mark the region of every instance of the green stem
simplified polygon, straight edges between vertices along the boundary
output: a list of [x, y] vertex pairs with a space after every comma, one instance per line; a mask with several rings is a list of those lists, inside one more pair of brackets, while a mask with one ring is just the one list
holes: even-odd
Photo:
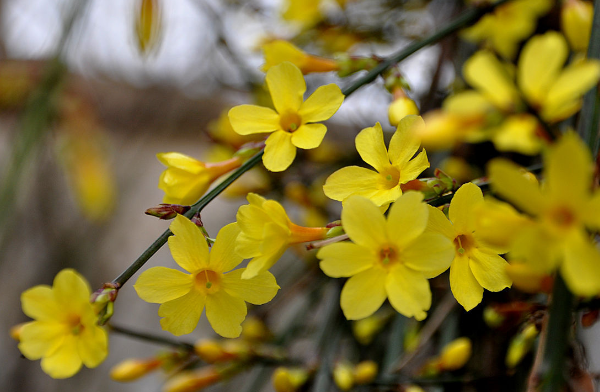
[[342, 90], [344, 95], [348, 96], [362, 86], [375, 80], [377, 77], [391, 66], [400, 62], [424, 47], [436, 43], [447, 36], [463, 28], [476, 21], [484, 15], [492, 10], [496, 7], [505, 3], [510, 0], [500, 0], [490, 5], [470, 9], [464, 12], [442, 29], [428, 37], [420, 41], [414, 42], [398, 52], [388, 57], [365, 75], [357, 80], [356, 82]]
[[[342, 90], [343, 94], [347, 97], [361, 87], [375, 80], [377, 76], [384, 72], [389, 67], [405, 59], [424, 47], [436, 42], [475, 21], [498, 6], [509, 0], [500, 0], [492, 5], [469, 10], [464, 13], [446, 27], [421, 41], [415, 42], [396, 54], [387, 58], [363, 77], [357, 80]], [[211, 201], [226, 189], [232, 182], [259, 162], [263, 154], [262, 150], [246, 162], [239, 168], [235, 171], [223, 182], [216, 187], [192, 207], [193, 208], [184, 215], [190, 217], [199, 212]], [[112, 281], [120, 287], [124, 284], [167, 242], [168, 237], [173, 234], [167, 229], [163, 234], [132, 263], [123, 273]]]
[[107, 324], [109, 331], [114, 332], [131, 337], [138, 339], [160, 344], [165, 345], [172, 346], [177, 348], [181, 348], [187, 351], [194, 351], [194, 345], [189, 343], [176, 340], [168, 338], [145, 333], [135, 331], [125, 327], [119, 326], [112, 324]]
[[[590, 148], [594, 158], [598, 154], [599, 146], [598, 132], [599, 114], [598, 107], [600, 102], [599, 92], [597, 88], [592, 88], [584, 97], [581, 114], [578, 126], [578, 133]], [[594, 6], [594, 13], [592, 29], [587, 56], [591, 59], [600, 59], [600, 0], [596, 0]]]
[[[247, 161], [222, 182], [220, 183], [191, 207], [191, 209], [184, 215], [189, 218], [195, 214], [202, 211], [208, 204], [220, 194], [232, 183], [243, 174], [257, 164], [262, 159], [263, 151], [261, 151]], [[160, 235], [131, 265], [116, 278], [111, 282], [119, 288], [123, 286], [168, 240], [173, 233], [168, 229]]]
[[567, 287], [562, 277], [557, 273], [554, 285], [552, 296], [552, 302], [550, 308], [547, 334], [544, 357], [544, 361], [541, 368], [543, 384], [542, 389], [543, 392], [557, 392], [562, 390], [562, 386], [564, 382], [565, 368], [565, 355], [570, 337], [570, 327], [572, 319], [573, 296]]

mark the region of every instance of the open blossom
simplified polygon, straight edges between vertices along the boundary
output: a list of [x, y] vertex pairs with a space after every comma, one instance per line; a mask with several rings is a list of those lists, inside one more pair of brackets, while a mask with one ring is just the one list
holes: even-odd
[[590, 153], [575, 133], [566, 133], [555, 145], [550, 148], [544, 158], [544, 183], [542, 187], [524, 177], [518, 166], [509, 161], [501, 159], [493, 160], [488, 167], [491, 184], [496, 193], [532, 217], [533, 223], [522, 229], [514, 240], [509, 254], [510, 258], [525, 262], [528, 267], [540, 272], [551, 272], [558, 269], [570, 290], [577, 295], [585, 296], [598, 295], [600, 291], [600, 253], [590, 238], [587, 229], [594, 231], [600, 230], [600, 192], [591, 190], [594, 164]]
[[287, 61], [269, 69], [266, 75], [266, 81], [275, 109], [252, 105], [241, 105], [233, 108], [228, 112], [231, 124], [236, 132], [242, 135], [246, 135], [258, 133], [271, 133], [267, 139], [263, 160], [264, 165], [268, 170], [276, 172], [283, 171], [290, 166], [296, 156], [296, 148], [311, 149], [318, 147], [321, 143], [327, 131], [326, 126], [317, 122], [326, 121], [336, 112], [343, 102], [344, 96], [337, 85], [331, 84], [319, 87], [307, 100], [303, 102], [303, 96], [306, 90], [306, 85], [301, 72], [296, 66]]
[[329, 229], [322, 227], [302, 227], [291, 222], [284, 208], [277, 202], [273, 200], [268, 200], [256, 194], [249, 193], [247, 197], [249, 204], [240, 207], [236, 216], [240, 231], [236, 244], [236, 251], [242, 258], [252, 258], [242, 276], [243, 279], [250, 279], [268, 269], [279, 260], [287, 248], [292, 244], [314, 241], [324, 239]]
[[141, 274], [134, 286], [139, 296], [147, 302], [160, 303], [159, 313], [162, 328], [178, 336], [194, 331], [205, 306], [208, 320], [213, 328], [219, 335], [231, 338], [238, 337], [241, 332], [241, 324], [247, 313], [246, 302], [258, 305], [268, 302], [275, 296], [279, 288], [273, 275], [268, 272], [257, 273], [252, 279], [241, 279], [244, 268], [234, 270], [243, 259], [235, 253], [234, 249], [239, 230], [236, 223], [230, 224], [221, 229], [210, 252], [205, 239], [196, 225], [179, 214], [169, 228], [175, 234], [169, 238], [169, 247], [173, 257], [179, 266], [186, 270], [189, 274], [174, 269], [163, 267], [151, 268]]
[[106, 331], [101, 327], [97, 325], [97, 316], [93, 306], [89, 301], [91, 293], [88, 283], [75, 271], [71, 269], [63, 269], [55, 278], [52, 287], [41, 285], [26, 290], [21, 296], [23, 313], [36, 320], [25, 324], [21, 329], [19, 348], [25, 357], [32, 360], [41, 359], [42, 370], [54, 378], [64, 378], [71, 377], [80, 370], [82, 364], [90, 368], [97, 367], [106, 357], [108, 353], [108, 339]]
[[471, 183], [462, 185], [455, 194], [450, 204], [449, 213], [450, 220], [438, 209], [430, 206], [428, 230], [442, 234], [453, 242], [455, 247], [455, 255], [450, 268], [450, 284], [452, 292], [458, 302], [468, 311], [472, 309], [482, 301], [483, 290], [500, 291], [510, 286], [511, 282], [505, 271], [507, 263], [499, 254], [507, 251], [484, 241], [476, 229], [476, 208], [484, 202], [483, 195], [479, 187]]
[[427, 279], [442, 272], [449, 267], [454, 255], [454, 247], [449, 239], [438, 233], [424, 233], [428, 222], [429, 211], [426, 204], [422, 202], [423, 196], [417, 192], [407, 192], [393, 204], [386, 220], [379, 208], [369, 200], [360, 196], [353, 196], [347, 199], [342, 210], [342, 225], [352, 242], [341, 242], [328, 245], [319, 250], [317, 257], [321, 259], [320, 266], [326, 275], [333, 277], [350, 277], [343, 287], [341, 294], [341, 307], [347, 319], [355, 320], [371, 316], [384, 302], [387, 297], [394, 309], [407, 317], [413, 317], [422, 321], [431, 305], [431, 293]]
[[353, 166], [343, 168], [330, 175], [323, 188], [326, 195], [331, 199], [342, 201], [352, 195], [358, 195], [366, 197], [379, 206], [392, 202], [402, 195], [401, 185], [415, 179], [426, 169], [430, 166], [425, 150], [421, 151], [417, 156], [413, 157], [420, 147], [420, 142], [414, 133], [412, 128], [415, 123], [423, 122], [420, 117], [412, 115], [402, 119], [390, 142], [389, 151], [385, 147], [381, 125], [378, 123], [373, 127], [363, 129], [356, 137], [356, 147], [363, 160], [376, 170]]
[[205, 163], [183, 154], [175, 152], [168, 153], [159, 153], [156, 158], [168, 168], [160, 175], [158, 187], [166, 193], [163, 199], [163, 203], [190, 205], [195, 203], [208, 189], [213, 182], [223, 175], [239, 167], [242, 163], [242, 159], [237, 156], [225, 161], [213, 163]]

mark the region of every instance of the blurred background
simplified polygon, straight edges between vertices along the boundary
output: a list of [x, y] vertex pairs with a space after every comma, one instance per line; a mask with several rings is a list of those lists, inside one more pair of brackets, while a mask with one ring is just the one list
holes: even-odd
[[[0, 362], [0, 391], [160, 391], [163, 378], [159, 373], [129, 384], [114, 383], [108, 376], [109, 368], [125, 358], [151, 356], [162, 347], [111, 333], [109, 358], [97, 369], [85, 369], [68, 380], [53, 380], [43, 373], [38, 362], [24, 359], [7, 332], [12, 326], [28, 320], [20, 309], [19, 293], [37, 284], [50, 284], [57, 271], [70, 266], [84, 275], [94, 289], [115, 278], [168, 227], [168, 223], [143, 214], [145, 209], [160, 203], [164, 194], [156, 187], [163, 168], [155, 157], [158, 152], [179, 151], [201, 160], [223, 159], [219, 148], [234, 146], [222, 115], [232, 106], [264, 99], [261, 45], [276, 38], [289, 39], [311, 53], [331, 57], [338, 53], [385, 56], [442, 26], [465, 7], [460, 1], [431, 0], [310, 1], [160, 0], [0, 0], [0, 202]], [[295, 223], [326, 223], [339, 207], [308, 208], [324, 198], [319, 183], [334, 169], [326, 169], [327, 157], [354, 156], [354, 136], [363, 128], [380, 121], [386, 131], [394, 130], [387, 120], [387, 107], [392, 99], [379, 80], [355, 93], [330, 121], [327, 142], [306, 157], [314, 165], [294, 164], [285, 178], [267, 175], [263, 168], [251, 171], [240, 188], [218, 198], [202, 214], [203, 222], [213, 237], [223, 225], [233, 221], [246, 190], [272, 191], [273, 199], [285, 194], [301, 196], [288, 198]], [[399, 68], [412, 88], [410, 95], [423, 111], [438, 105], [456, 76], [454, 60], [466, 57], [474, 48], [451, 37], [410, 57]], [[133, 280], [120, 291], [113, 319], [115, 324], [166, 336], [159, 326], [158, 306], [139, 300], [132, 287]], [[325, 83], [349, 84], [332, 74], [307, 76], [308, 92]], [[144, 266], [175, 266], [166, 246]], [[204, 317], [195, 333], [184, 338], [188, 341], [213, 335]], [[288, 262], [293, 263], [306, 254], [288, 252]], [[299, 19], [286, 11], [300, 2]], [[230, 390], [232, 383], [215, 389]]]

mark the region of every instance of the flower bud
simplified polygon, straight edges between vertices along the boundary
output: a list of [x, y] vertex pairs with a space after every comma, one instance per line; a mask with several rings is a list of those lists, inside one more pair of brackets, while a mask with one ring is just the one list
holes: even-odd
[[256, 317], [249, 317], [242, 323], [242, 330], [241, 337], [247, 340], [259, 342], [269, 340], [272, 336], [271, 332], [263, 321]]
[[375, 56], [371, 57], [361, 57], [349, 56], [345, 54], [337, 56], [337, 61], [339, 69], [338, 74], [339, 77], [346, 77], [354, 73], [364, 70], [369, 70], [375, 67], [380, 63], [381, 59]]
[[462, 337], [451, 342], [444, 347], [440, 356], [438, 365], [441, 370], [452, 371], [460, 369], [467, 363], [471, 356], [472, 352], [472, 345], [470, 339]]
[[406, 96], [402, 96], [397, 98], [389, 105], [388, 110], [388, 115], [389, 121], [392, 126], [397, 126], [403, 118], [409, 115], [419, 115], [419, 110], [414, 101]]
[[354, 385], [354, 381], [353, 368], [349, 363], [344, 361], [336, 364], [333, 371], [333, 375], [334, 381], [336, 385], [339, 389], [343, 391], [347, 391], [351, 389]]
[[154, 49], [159, 41], [162, 24], [162, 18], [160, 5], [158, 0], [140, 0], [136, 16], [136, 35], [138, 47], [141, 53], [145, 54]]
[[262, 67], [262, 72], [267, 72], [270, 68], [283, 62], [290, 62], [298, 67], [304, 75], [310, 73], [336, 71], [339, 67], [335, 60], [334, 60], [308, 54], [289, 42], [282, 40], [277, 40], [264, 44], [262, 47], [265, 59], [265, 63]]
[[144, 213], [148, 215], [154, 216], [162, 220], [168, 220], [173, 219], [179, 214], [183, 215], [192, 207], [183, 205], [162, 203], [157, 206], [149, 208]]
[[[592, 310], [589, 310], [583, 313], [581, 317], [581, 323], [584, 328], [588, 328], [594, 325], [597, 321], [600, 315], [600, 310], [596, 309]], [[11, 331], [12, 333], [12, 328]]]
[[561, 11], [561, 27], [573, 51], [582, 52], [586, 51], [589, 43], [591, 32], [594, 11], [592, 3], [588, 1], [576, 0], [564, 0]]
[[505, 361], [507, 367], [511, 369], [516, 367], [531, 349], [535, 340], [539, 333], [534, 324], [529, 324], [512, 339], [509, 345]]
[[376, 378], [378, 371], [378, 365], [374, 361], [368, 360], [359, 363], [355, 366], [353, 371], [354, 381], [357, 384], [367, 384], [372, 382]]
[[214, 384], [222, 379], [221, 375], [214, 367], [210, 366], [193, 371], [183, 372], [173, 377], [167, 381], [163, 387], [163, 392], [195, 392]]
[[218, 341], [209, 339], [202, 339], [197, 342], [194, 347], [195, 351], [201, 359], [208, 363], [221, 363], [248, 357], [250, 350], [246, 342], [239, 340]]
[[276, 392], [294, 392], [300, 389], [307, 381], [310, 373], [304, 369], [298, 368], [293, 368], [279, 367], [274, 372], [272, 376], [272, 383]]
[[111, 379], [120, 382], [126, 382], [133, 381], [151, 372], [156, 369], [161, 365], [161, 361], [154, 358], [148, 359], [129, 359], [121, 362], [111, 369], [110, 374]]
[[493, 307], [487, 306], [484, 310], [483, 317], [484, 321], [488, 327], [492, 328], [496, 328], [502, 325], [505, 320], [505, 316], [501, 314]]
[[373, 315], [360, 320], [354, 321], [352, 324], [352, 328], [353, 334], [356, 339], [360, 344], [365, 345], [370, 344], [378, 332], [381, 331], [391, 316], [388, 314], [377, 313]]

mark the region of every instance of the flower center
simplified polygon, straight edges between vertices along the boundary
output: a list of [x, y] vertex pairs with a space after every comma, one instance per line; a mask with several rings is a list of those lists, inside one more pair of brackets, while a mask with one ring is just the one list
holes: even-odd
[[83, 331], [84, 327], [82, 323], [81, 324], [81, 319], [79, 315], [75, 314], [72, 314], [68, 316], [68, 318], [67, 323], [70, 329], [72, 334], [76, 336], [80, 334]]
[[555, 209], [550, 212], [549, 216], [552, 223], [558, 227], [563, 229], [567, 229], [573, 225], [576, 221], [576, 217], [574, 213], [568, 208], [563, 206]]
[[295, 131], [300, 127], [302, 123], [302, 119], [297, 113], [293, 112], [288, 112], [280, 115], [280, 124], [283, 130], [291, 133]]
[[215, 293], [220, 290], [220, 283], [221, 279], [219, 275], [215, 272], [211, 270], [202, 270], [197, 272], [194, 277], [196, 289], [206, 294], [210, 294]]
[[399, 261], [399, 258], [396, 249], [390, 245], [384, 247], [379, 250], [379, 261], [382, 267], [387, 269]]
[[391, 166], [380, 172], [381, 176], [379, 182], [379, 188], [382, 189], [388, 190], [398, 186], [400, 179], [400, 171], [395, 167]]
[[466, 234], [465, 234], [457, 236], [454, 240], [454, 244], [457, 252], [461, 255], [462, 255], [468, 252], [473, 248], [474, 248], [474, 242], [475, 242], [472, 236], [473, 235]]

